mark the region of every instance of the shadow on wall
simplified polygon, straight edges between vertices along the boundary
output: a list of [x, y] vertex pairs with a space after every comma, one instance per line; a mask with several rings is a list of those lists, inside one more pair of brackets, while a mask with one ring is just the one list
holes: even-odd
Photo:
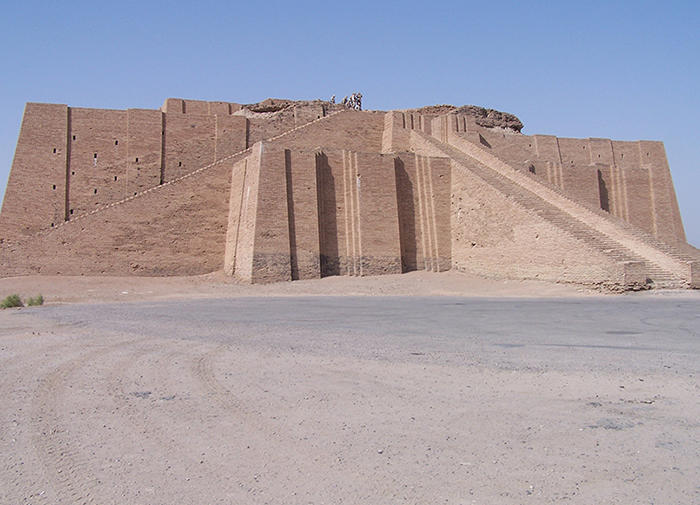
[[484, 136], [479, 133], [479, 139], [481, 144], [490, 149], [492, 146]]
[[294, 200], [292, 196], [293, 186], [291, 164], [291, 151], [288, 149], [284, 149], [286, 183], [286, 190], [287, 202], [290, 249], [291, 280], [299, 280], [298, 254], [296, 239], [295, 210], [294, 212]]
[[317, 153], [316, 158], [317, 193], [319, 224], [319, 244], [321, 277], [340, 275], [338, 243], [337, 206], [336, 195], [336, 185], [327, 156], [323, 153]]
[[599, 193], [600, 205], [601, 209], [605, 211], [610, 212], [609, 201], [609, 197], [607, 187], [601, 172], [599, 169], [597, 173], [599, 188]]
[[414, 194], [413, 185], [407, 172], [403, 161], [399, 158], [394, 158], [397, 193], [400, 247], [402, 262], [402, 272], [417, 271], [417, 251]]

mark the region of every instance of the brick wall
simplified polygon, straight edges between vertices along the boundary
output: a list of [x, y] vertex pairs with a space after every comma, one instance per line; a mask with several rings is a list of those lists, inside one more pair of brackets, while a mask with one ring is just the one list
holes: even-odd
[[[214, 161], [244, 150], [252, 142], [280, 134], [326, 113], [321, 106], [286, 110], [277, 115], [261, 114], [259, 118], [251, 119], [233, 114], [240, 109], [240, 104], [176, 99], [167, 99], [161, 110], [132, 109], [118, 110], [71, 108], [64, 105], [28, 103], [26, 109], [0, 219], [0, 239], [47, 229], [158, 185], [178, 178]], [[367, 133], [367, 126], [359, 126], [358, 134]], [[326, 131], [318, 140], [330, 137]]]
[[637, 141], [629, 142], [595, 138], [583, 139], [560, 138], [542, 135], [529, 136], [492, 130], [467, 123], [456, 132], [459, 119], [448, 115], [447, 124], [454, 129], [449, 133], [469, 140], [492, 153], [515, 168], [529, 172], [533, 176], [563, 189], [574, 199], [596, 208], [602, 209], [635, 225], [670, 244], [685, 240], [685, 234], [662, 142]]
[[451, 233], [450, 210], [451, 168], [448, 158], [433, 158], [406, 153], [401, 153], [395, 159], [395, 167], [402, 266], [402, 271], [421, 270], [443, 271], [451, 269]]
[[490, 277], [520, 279], [537, 279], [588, 284], [605, 283], [620, 279], [622, 273], [619, 265], [600, 252], [573, 238], [564, 231], [541, 219], [537, 214], [518, 207], [504, 195], [464, 169], [454, 168], [452, 176], [452, 255], [454, 268]]
[[34, 233], [42, 229], [46, 229], [63, 221], [66, 213], [66, 178], [67, 160], [70, 154], [67, 137], [68, 133], [68, 108], [64, 105], [40, 104], [31, 103], [26, 106], [13, 163], [0, 216], [0, 239], [7, 239], [21, 235]]
[[287, 199], [287, 187], [285, 167], [285, 152], [275, 149], [267, 149], [266, 143], [260, 143], [260, 161], [255, 230], [253, 249], [252, 282], [258, 283], [276, 281], [287, 281], [291, 279], [289, 221]]
[[[451, 260], [449, 193], [450, 189], [450, 168], [447, 160], [420, 157], [407, 153], [397, 156], [329, 149], [310, 151], [285, 148], [286, 141], [256, 144], [248, 157], [233, 167], [225, 263], [225, 270], [243, 280], [255, 282], [265, 282], [335, 275], [373, 275], [402, 272], [402, 264], [412, 264], [411, 269], [445, 270], [450, 268]], [[420, 251], [421, 263], [416, 262], [416, 251]], [[406, 183], [416, 185], [416, 191], [406, 187]], [[413, 223], [413, 230], [407, 230], [408, 223]]]
[[252, 117], [248, 118], [248, 141], [249, 145], [281, 134], [286, 131], [290, 130], [296, 126], [296, 122], [293, 110], [285, 110], [277, 114], [271, 115], [261, 114], [260, 117]]
[[253, 276], [254, 241], [256, 230], [258, 187], [260, 179], [260, 170], [262, 154], [262, 142], [252, 147], [252, 153], [247, 157], [233, 166], [228, 220], [225, 249], [225, 271], [243, 281], [252, 282]]
[[641, 167], [649, 173], [649, 180], [651, 195], [651, 207], [650, 212], [652, 217], [653, 229], [655, 235], [665, 241], [671, 243], [678, 241], [685, 242], [685, 234], [667, 160], [663, 143], [652, 141], [639, 141], [639, 154], [641, 161]]
[[235, 159], [221, 164], [196, 176], [163, 186], [125, 202], [32, 237], [26, 237], [4, 243], [0, 254], [4, 275], [16, 275], [32, 273], [78, 275], [194, 275], [221, 270], [224, 254], [230, 193], [231, 168]]
[[288, 220], [291, 280], [317, 278], [321, 277], [320, 262], [320, 244], [318, 206], [318, 186], [316, 164], [317, 152], [302, 151], [285, 149], [283, 153], [286, 178], [287, 214]]
[[303, 129], [289, 134], [284, 137], [285, 144], [288, 148], [299, 149], [314, 149], [319, 147], [335, 149], [344, 149], [359, 152], [369, 152], [380, 153], [382, 149], [382, 139], [384, 127], [384, 112], [359, 111], [349, 110], [313, 124]]
[[161, 184], [164, 180], [163, 152], [162, 148], [163, 144], [164, 124], [163, 114], [159, 111], [130, 109], [127, 112], [127, 157], [126, 190], [127, 195], [132, 195]]
[[86, 213], [106, 204], [124, 197], [127, 190], [126, 177], [128, 142], [127, 129], [127, 112], [121, 111], [69, 108], [69, 162], [68, 187], [69, 218]]
[[164, 180], [169, 181], [214, 161], [216, 133], [216, 116], [193, 114], [167, 114], [165, 119], [164, 150]]
[[[4, 275], [31, 273], [165, 275], [203, 273], [221, 269], [247, 282], [266, 282], [336, 275], [373, 275], [421, 269], [440, 271], [454, 267], [492, 276], [542, 279], [586, 283], [622, 283], [643, 275], [649, 265], [634, 263], [638, 253], [673, 271], [681, 259], [668, 258], [628, 230], [613, 254], [608, 253], [616, 222], [581, 208], [546, 186], [557, 185], [577, 202], [600, 207], [671, 243], [685, 238], [663, 146], [660, 142], [613, 142], [606, 139], [560, 139], [549, 136], [527, 136], [476, 126], [472, 118], [451, 114], [439, 117], [411, 112], [346, 111], [326, 118], [324, 105], [314, 104], [273, 114], [234, 115], [240, 104], [168, 99], [161, 110], [130, 109], [122, 111], [70, 108], [63, 105], [27, 104], [0, 220], [0, 261]], [[496, 176], [474, 164], [471, 170], [454, 147], [429, 143], [430, 134], [495, 167]], [[178, 178], [235, 154], [239, 154], [185, 178]], [[258, 140], [285, 133], [272, 141]], [[694, 267], [683, 266], [690, 277]]]

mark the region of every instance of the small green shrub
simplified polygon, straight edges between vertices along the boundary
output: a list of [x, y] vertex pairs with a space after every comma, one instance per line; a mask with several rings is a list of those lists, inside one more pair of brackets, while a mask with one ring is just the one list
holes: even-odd
[[0, 304], [0, 308], [20, 307], [24, 306], [18, 294], [13, 294], [6, 297]]
[[27, 301], [27, 305], [30, 306], [38, 306], [43, 305], [44, 301], [43, 296], [40, 294], [35, 297], [30, 297]]

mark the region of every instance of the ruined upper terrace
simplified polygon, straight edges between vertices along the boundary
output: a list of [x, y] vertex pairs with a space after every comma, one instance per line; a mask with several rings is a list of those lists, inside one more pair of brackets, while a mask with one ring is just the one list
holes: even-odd
[[[265, 116], [269, 117], [277, 113], [290, 112], [298, 108], [310, 108], [316, 110], [320, 109], [325, 114], [345, 109], [342, 104], [321, 100], [297, 100], [269, 98], [260, 102], [249, 104], [244, 104], [233, 102], [196, 100], [176, 98], [167, 98], [160, 110], [166, 113], [175, 113], [209, 115], [239, 115], [253, 117]], [[523, 124], [519, 118], [513, 114], [492, 109], [473, 105], [467, 105], [459, 106], [444, 104], [410, 109], [401, 109], [402, 112], [414, 113], [431, 117], [449, 114], [471, 117], [476, 125], [485, 128], [502, 128], [517, 132], [522, 130]]]

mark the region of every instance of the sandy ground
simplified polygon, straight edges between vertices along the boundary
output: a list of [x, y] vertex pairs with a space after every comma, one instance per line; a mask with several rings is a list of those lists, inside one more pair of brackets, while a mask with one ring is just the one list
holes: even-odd
[[[185, 279], [92, 278], [33, 278], [1, 279], [1, 291], [46, 296], [47, 307], [0, 310], [0, 504], [430, 504], [611, 503], [700, 504], [700, 406], [697, 383], [700, 315], [697, 293], [648, 293], [638, 297], [603, 297], [571, 287], [532, 282], [489, 281], [451, 274], [414, 274], [380, 279], [345, 279], [251, 287], [232, 284], [217, 275]], [[431, 295], [426, 298], [361, 297], [319, 298], [326, 295]]]
[[523, 297], [572, 297], [601, 295], [601, 293], [578, 286], [538, 281], [496, 280], [455, 272], [434, 273], [422, 272], [412, 272], [407, 274], [370, 277], [330, 277], [319, 280], [311, 280], [258, 285], [240, 284], [222, 273], [214, 273], [200, 276], [184, 277], [96, 277], [70, 276], [33, 276], [4, 278], [0, 279], [0, 295], [18, 293], [24, 298], [42, 293], [47, 303], [96, 302], [178, 299], [188, 298], [193, 299], [250, 296], [325, 296], [329, 295], [400, 296], [426, 295], [430, 296]]

